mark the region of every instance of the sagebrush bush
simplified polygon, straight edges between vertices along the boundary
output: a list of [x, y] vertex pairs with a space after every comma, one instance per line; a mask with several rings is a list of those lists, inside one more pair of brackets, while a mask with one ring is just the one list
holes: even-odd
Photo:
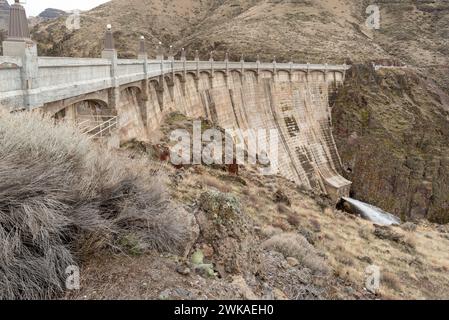
[[307, 240], [304, 236], [294, 233], [281, 233], [273, 236], [263, 243], [263, 247], [268, 250], [278, 252], [284, 255], [285, 258], [290, 257], [296, 258], [303, 266], [308, 268], [314, 272], [326, 273], [330, 270], [323, 258], [318, 255], [315, 249]]
[[12, 114], [0, 112], [0, 299], [48, 299], [64, 292], [65, 271], [68, 266], [77, 264], [90, 254], [104, 248], [120, 249], [121, 240], [131, 235], [140, 249], [154, 249], [179, 253], [190, 235], [183, 215], [187, 214], [171, 202], [164, 186], [164, 176], [159, 172], [151, 173], [142, 161], [120, 158], [100, 149], [67, 123], [54, 124], [54, 120], [35, 113], [22, 113]]

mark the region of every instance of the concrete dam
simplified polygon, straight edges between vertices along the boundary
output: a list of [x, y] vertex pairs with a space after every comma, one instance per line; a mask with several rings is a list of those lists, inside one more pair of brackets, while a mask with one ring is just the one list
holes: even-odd
[[[226, 129], [266, 129], [275, 129], [278, 135], [279, 147], [278, 167], [281, 175], [305, 187], [327, 193], [336, 198], [349, 194], [350, 182], [339, 175], [340, 161], [337, 149], [331, 131], [328, 93], [335, 88], [334, 78], [329, 83], [324, 72], [314, 72], [308, 75], [302, 71], [294, 72], [278, 71], [276, 75], [271, 71], [265, 71], [260, 74], [250, 71], [241, 72], [231, 71], [228, 76], [223, 72], [216, 72], [212, 78], [209, 73], [202, 73], [198, 79], [188, 73], [185, 81], [176, 77], [171, 87], [166, 84], [162, 92], [158, 92], [156, 87], [150, 86], [149, 99], [142, 122], [135, 120], [120, 124], [121, 135], [130, 137], [129, 132], [141, 132], [143, 136], [146, 131], [150, 134], [158, 125], [164, 111], [177, 111], [193, 118], [205, 117]], [[132, 119], [137, 112], [135, 96], [128, 93], [121, 106], [125, 106], [120, 113], [125, 114], [124, 119]], [[135, 128], [136, 123], [141, 123], [139, 129]]]
[[[338, 174], [341, 164], [333, 137], [328, 95], [343, 82], [348, 65], [340, 65], [263, 62], [229, 61], [228, 53], [223, 61], [215, 61], [212, 53], [208, 61], [201, 61], [197, 51], [193, 61], [187, 60], [184, 48], [176, 56], [171, 47], [166, 56], [159, 46], [156, 59], [149, 59], [145, 47], [145, 39], [141, 39], [137, 59], [118, 59], [110, 25], [105, 35], [105, 46], [101, 58], [38, 57], [35, 44], [23, 24], [16, 26], [11, 23], [8, 40], [3, 43], [3, 54], [0, 58], [0, 106], [10, 111], [29, 110], [37, 109], [50, 114], [56, 119], [75, 122], [83, 126], [85, 132], [97, 134], [111, 128], [116, 129], [115, 135], [123, 142], [133, 139], [147, 141], [159, 126], [164, 115], [176, 111], [192, 118], [205, 117], [225, 129], [276, 130], [279, 143], [278, 150], [278, 167], [281, 175], [307, 188], [328, 194], [334, 199], [349, 195], [351, 183]], [[11, 15], [19, 15], [10, 21], [22, 21], [25, 13], [19, 3], [12, 5]]]

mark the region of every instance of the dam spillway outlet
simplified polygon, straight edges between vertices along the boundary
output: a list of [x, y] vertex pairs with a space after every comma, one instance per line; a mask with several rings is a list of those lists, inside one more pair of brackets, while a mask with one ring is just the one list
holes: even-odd
[[[343, 197], [341, 201], [338, 205], [340, 208], [351, 213], [357, 213], [363, 218], [367, 220], [371, 221], [376, 224], [384, 226], [394, 225], [398, 225], [402, 222], [399, 218], [379, 208], [361, 201], [347, 197]], [[346, 208], [347, 205], [350, 208]]]

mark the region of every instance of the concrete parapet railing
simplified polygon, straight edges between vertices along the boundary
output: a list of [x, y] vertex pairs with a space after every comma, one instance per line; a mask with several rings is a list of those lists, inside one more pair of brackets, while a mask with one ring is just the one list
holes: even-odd
[[76, 96], [127, 84], [168, 74], [208, 71], [212, 77], [214, 72], [219, 71], [226, 72], [252, 70], [257, 72], [266, 70], [272, 72], [283, 70], [289, 72], [296, 71], [311, 72], [315, 71], [326, 72], [330, 71], [343, 73], [351, 67], [344, 65], [277, 63], [210, 61], [157, 60], [135, 59], [71, 58], [55, 57], [37, 57], [25, 60], [21, 58], [2, 56], [0, 60], [0, 103], [15, 108], [22, 108], [33, 109], [42, 106], [47, 103], [70, 98]]

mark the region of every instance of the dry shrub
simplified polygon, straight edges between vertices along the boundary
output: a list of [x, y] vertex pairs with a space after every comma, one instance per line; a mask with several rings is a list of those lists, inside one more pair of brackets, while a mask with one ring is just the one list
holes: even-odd
[[296, 213], [290, 213], [292, 214], [288, 214], [287, 219], [288, 223], [292, 226], [297, 228], [298, 227], [300, 226], [300, 220]]
[[279, 213], [283, 214], [287, 214], [291, 213], [291, 209], [288, 207], [283, 203], [279, 203], [277, 206], [277, 209]]
[[328, 266], [322, 257], [320, 257], [313, 246], [307, 241], [305, 237], [299, 234], [291, 233], [284, 233], [275, 235], [263, 243], [263, 247], [268, 250], [276, 251], [283, 254], [285, 258], [290, 257], [296, 258], [300, 263], [314, 272], [327, 273], [329, 270]]
[[274, 227], [270, 225], [265, 225], [261, 230], [261, 234], [266, 237], [271, 237], [276, 234], [279, 234], [283, 232], [281, 229], [277, 228]]
[[278, 203], [282, 203], [288, 206], [291, 206], [291, 202], [288, 196], [281, 190], [277, 190], [274, 195], [274, 202]]
[[221, 192], [225, 193], [229, 193], [232, 191], [232, 187], [227, 184], [226, 184], [217, 178], [212, 176], [204, 175], [205, 176], [201, 177], [201, 180], [204, 186], [206, 186], [211, 187]]
[[351, 255], [343, 246], [339, 245], [337, 245], [333, 251], [334, 253], [335, 260], [344, 265], [348, 266], [352, 266], [354, 265], [354, 261]]
[[403, 245], [408, 248], [414, 250], [416, 249], [416, 245], [417, 243], [416, 238], [414, 234], [408, 234], [406, 235], [405, 235], [402, 241]]
[[401, 287], [399, 278], [394, 274], [388, 271], [382, 271], [381, 274], [381, 283], [394, 290], [399, 291]]
[[311, 230], [317, 233], [321, 232], [321, 226], [317, 219], [312, 219], [310, 220]]
[[105, 248], [119, 248], [120, 240], [131, 233], [136, 240], [136, 245], [144, 249], [148, 248], [176, 252], [180, 252], [189, 235], [185, 221], [184, 213], [170, 202], [160, 177], [145, 173], [140, 163], [125, 161], [99, 150], [75, 129], [67, 124], [55, 125], [52, 119], [33, 113], [0, 113], [0, 299], [45, 299], [54, 297], [64, 292], [65, 271], [68, 266], [75, 265], [87, 257], [89, 253]]
[[372, 236], [372, 230], [367, 226], [362, 226], [358, 231], [359, 236], [364, 239], [367, 240], [371, 240]]
[[285, 232], [287, 232], [291, 230], [291, 227], [288, 222], [284, 219], [277, 217], [273, 218], [276, 219], [270, 224], [275, 228], [277, 228], [282, 230]]
[[250, 196], [252, 194], [250, 188], [246, 187], [248, 188], [244, 188], [241, 190], [241, 194], [246, 196]]
[[417, 225], [415, 223], [411, 222], [407, 222], [403, 223], [400, 227], [404, 230], [410, 232], [415, 232], [417, 229]]

